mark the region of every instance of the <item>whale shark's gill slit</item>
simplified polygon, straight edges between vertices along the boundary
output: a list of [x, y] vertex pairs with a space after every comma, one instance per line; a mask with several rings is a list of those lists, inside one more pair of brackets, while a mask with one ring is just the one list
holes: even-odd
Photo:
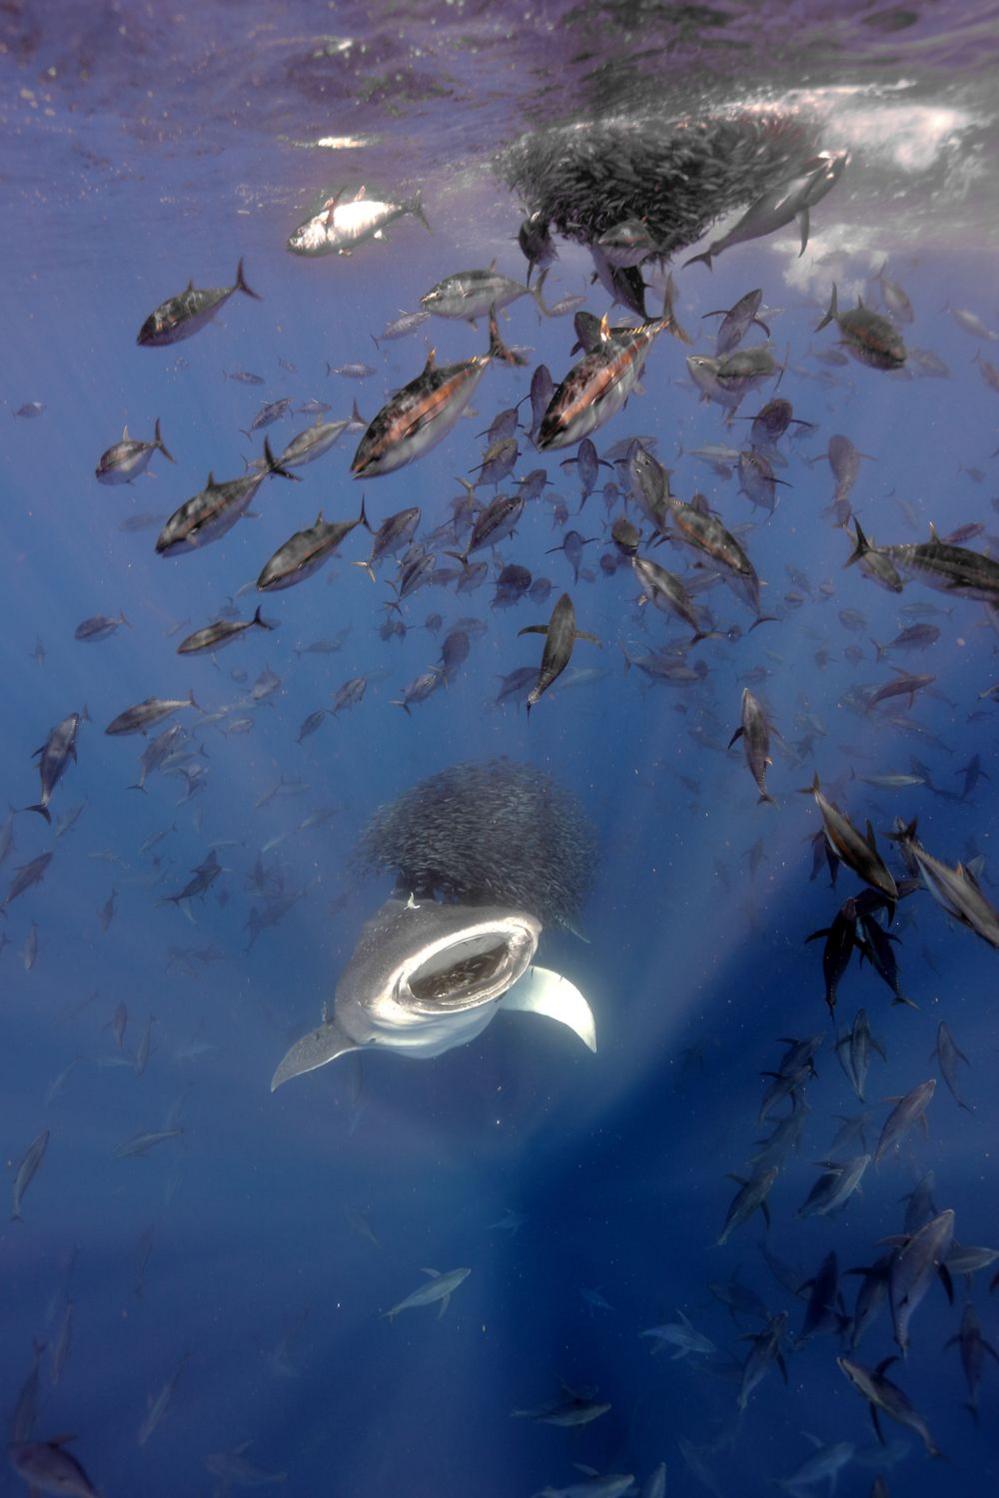
[[481, 987], [492, 982], [509, 963], [509, 949], [507, 943], [490, 936], [478, 936], [446, 948], [435, 954], [408, 978], [410, 991], [417, 1001], [445, 1008], [462, 1004]]

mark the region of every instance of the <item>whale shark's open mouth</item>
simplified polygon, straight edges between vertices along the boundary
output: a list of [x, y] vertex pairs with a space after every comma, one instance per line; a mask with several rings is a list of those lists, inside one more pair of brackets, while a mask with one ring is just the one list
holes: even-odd
[[408, 987], [415, 1005], [422, 1008], [428, 1003], [435, 1009], [463, 1006], [468, 997], [502, 981], [510, 968], [510, 948], [508, 943], [488, 933], [452, 945], [437, 952], [409, 975]]

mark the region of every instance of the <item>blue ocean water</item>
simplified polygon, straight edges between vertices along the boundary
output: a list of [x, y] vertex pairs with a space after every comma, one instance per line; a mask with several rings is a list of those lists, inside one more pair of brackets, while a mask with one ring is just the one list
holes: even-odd
[[[906, 1007], [855, 953], [829, 1021], [816, 932], [863, 886], [849, 868], [813, 875], [813, 775], [901, 873], [888, 833], [900, 816], [947, 865], [973, 861], [991, 901], [996, 794], [994, 616], [987, 605], [910, 582], [896, 597], [851, 567], [852, 520], [837, 525], [827, 442], [841, 433], [863, 454], [849, 507], [878, 545], [911, 544], [973, 524], [968, 548], [995, 556], [996, 351], [993, 28], [988, 9], [539, 7], [520, 17], [481, 7], [80, 7], [12, 11], [3, 21], [6, 403], [3, 786], [12, 809], [39, 799], [35, 751], [66, 715], [86, 709], [77, 754], [52, 794], [52, 824], [18, 809], [0, 888], [40, 854], [53, 854], [41, 883], [7, 902], [3, 920], [3, 1148], [13, 1181], [32, 1141], [49, 1131], [44, 1157], [0, 1243], [5, 1314], [0, 1396], [12, 1444], [74, 1436], [70, 1449], [101, 1494], [213, 1494], [272, 1481], [290, 1495], [482, 1495], [619, 1491], [591, 1474], [633, 1474], [636, 1492], [666, 1463], [668, 1493], [764, 1494], [823, 1446], [843, 1443], [840, 1494], [990, 1492], [999, 1477], [995, 1365], [987, 1353], [975, 1421], [955, 1337], [969, 1297], [987, 1339], [999, 1344], [992, 1267], [927, 1290], [905, 1359], [888, 1370], [925, 1419], [942, 1457], [885, 1417], [883, 1447], [844, 1373], [858, 1277], [903, 1230], [906, 1195], [931, 1172], [935, 1211], [953, 1210], [958, 1242], [998, 1248], [995, 952], [920, 890], [901, 901], [892, 924]], [[629, 405], [592, 436], [600, 455], [641, 436], [684, 501], [698, 492], [743, 542], [763, 583], [763, 624], [724, 584], [699, 595], [718, 631], [688, 651], [708, 672], [691, 686], [653, 684], [626, 658], [689, 640], [689, 630], [651, 608], [609, 536], [629, 482], [608, 466], [582, 509], [574, 451], [535, 452], [522, 405], [516, 477], [542, 466], [550, 479], [473, 593], [431, 585], [391, 609], [393, 561], [365, 576], [370, 537], [358, 529], [316, 577], [265, 598], [253, 583], [276, 547], [313, 521], [421, 507], [420, 539], [450, 519], [495, 414], [523, 399], [541, 362], [559, 382], [576, 360], [572, 314], [547, 318], [527, 296], [499, 316], [503, 340], [528, 352], [524, 369], [493, 362], [452, 433], [417, 463], [364, 482], [349, 477], [355, 430], [291, 483], [269, 479], [231, 533], [186, 557], [156, 555], [157, 530], [182, 501], [308, 426], [308, 400], [366, 420], [423, 367], [487, 352], [487, 328], [435, 318], [395, 341], [381, 331], [448, 272], [490, 264], [520, 280], [522, 204], [493, 162], [523, 131], [659, 111], [698, 116], [737, 105], [806, 120], [824, 149], [852, 153], [844, 178], [814, 210], [805, 254], [794, 226], [675, 273], [678, 317], [694, 346], [660, 335]], [[501, 756], [542, 769], [573, 794], [597, 830], [594, 887], [574, 931], [546, 928], [539, 956], [587, 995], [597, 1021], [597, 1053], [547, 1019], [501, 1013], [476, 1041], [431, 1060], [355, 1054], [270, 1092], [277, 1062], [321, 1017], [365, 921], [389, 895], [391, 879], [359, 876], [349, 854], [375, 808], [450, 764]], [[786, 439], [772, 516], [694, 451], [748, 448], [748, 424], [699, 399], [684, 360], [713, 352], [712, 313], [759, 286], [781, 376], [744, 397], [740, 418], [777, 393], [809, 427]], [[783, 1164], [762, 1216], [717, 1242], [749, 1156], [789, 1104], [759, 1125], [760, 1097], [790, 1038], [821, 1035], [800, 1146]], [[823, 1162], [873, 1151], [892, 1102], [939, 1072], [932, 1052], [943, 1020], [970, 1062], [957, 1071], [965, 1112], [940, 1077], [925, 1119], [834, 1217], [797, 1217]], [[420, 193], [429, 228], [406, 215], [348, 257], [295, 258], [284, 245], [327, 192], [359, 188], [394, 201]], [[815, 331], [831, 295], [884, 308], [881, 267], [912, 303], [907, 368], [895, 374], [840, 359], [837, 328]], [[155, 774], [135, 792], [144, 739], [103, 733], [134, 702], [188, 694], [193, 776]], [[502, 675], [540, 660], [540, 625], [565, 589], [584, 631], [567, 672], [531, 711], [495, 701]], [[145, 316], [185, 286], [231, 286], [239, 257], [260, 303], [236, 294], [205, 330], [170, 348], [136, 346]], [[559, 235], [542, 299], [610, 311], [586, 247]], [[148, 440], [158, 417], [169, 453], [129, 486], [101, 487], [93, 470], [123, 429]], [[479, 619], [468, 661], [424, 704], [396, 705], [459, 618]], [[732, 737], [747, 683], [774, 725], [766, 806]], [[738, 1411], [743, 1366], [765, 1313], [788, 1313], [787, 1380], [773, 1369]], [[182, 635], [260, 602], [274, 633], [253, 630], [217, 656], [177, 656]], [[810, 1281], [832, 1251], [841, 1274], [841, 1325], [799, 1342]], [[862, 1105], [836, 1058], [835, 1042], [862, 1008], [879, 1043]], [[493, 607], [497, 564], [515, 561], [554, 585], [548, 601]], [[510, 1415], [558, 1400], [562, 1385], [611, 1408], [578, 1429]], [[717, 1351], [673, 1360], [640, 1334], [682, 1313]], [[435, 1270], [471, 1269], [449, 1304], [383, 1317]], [[935, 678], [910, 706], [865, 707], [897, 666]], [[300, 738], [304, 721], [352, 677], [368, 678], [363, 701]], [[868, 1368], [897, 1352], [887, 1303], [855, 1351]], [[693, 558], [654, 539], [632, 496], [645, 554], [697, 584]], [[936, 643], [879, 659], [875, 649], [918, 621], [940, 629]], [[169, 903], [213, 849], [224, 870], [203, 897]], [[82, 619], [123, 612], [128, 623], [94, 643], [73, 638]], [[290, 398], [293, 410], [265, 431], [243, 435], [263, 402]], [[588, 540], [579, 579], [559, 546], [570, 527]], [[117, 1152], [144, 1131], [176, 1133], [137, 1158]], [[866, 1134], [834, 1144], [842, 1120], [865, 1110]], [[962, 770], [977, 754], [985, 774], [965, 796]], [[892, 789], [861, 778], [903, 774], [921, 782]], [[374, 370], [361, 380], [326, 372], [354, 361]], [[280, 682], [263, 701], [251, 692], [265, 670]], [[731, 1313], [732, 1284], [758, 1298]]]

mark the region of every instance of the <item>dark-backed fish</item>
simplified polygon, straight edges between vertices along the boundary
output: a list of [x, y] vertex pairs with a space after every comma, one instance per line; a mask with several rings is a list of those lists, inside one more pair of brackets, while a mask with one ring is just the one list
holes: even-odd
[[226, 534], [245, 513], [264, 479], [273, 474], [296, 480], [298, 476], [283, 468], [270, 449], [269, 442], [265, 438], [263, 463], [261, 467], [236, 479], [218, 483], [210, 471], [205, 488], [178, 508], [166, 523], [156, 541], [156, 552], [162, 556], [184, 554], [216, 541]]
[[824, 152], [806, 162], [796, 174], [765, 193], [755, 200], [729, 232], [709, 245], [708, 249], [685, 262], [685, 267], [701, 261], [712, 269], [712, 260], [730, 247], [770, 235], [797, 219], [801, 237], [801, 255], [807, 246], [810, 229], [809, 211], [832, 189], [850, 160], [847, 152], [832, 153]]
[[[447, 276], [419, 299], [421, 306], [433, 315], [449, 319], [462, 319], [473, 322], [489, 313], [490, 309], [499, 310], [531, 292], [530, 288], [498, 272], [494, 263], [487, 268], [457, 272]], [[541, 292], [544, 279], [542, 275], [534, 289], [535, 298]]]
[[827, 312], [816, 327], [816, 333], [834, 321], [842, 336], [842, 341], [848, 352], [859, 362], [877, 370], [899, 370], [906, 362], [906, 350], [904, 342], [896, 327], [887, 318], [868, 308], [859, 299], [857, 308], [839, 313], [837, 288], [834, 283]]
[[208, 651], [214, 652], [233, 642], [247, 631], [255, 627], [270, 631], [274, 627], [262, 618], [260, 606], [251, 619], [245, 621], [219, 620], [187, 636], [177, 647], [177, 654], [190, 654]]
[[518, 631], [518, 636], [530, 633], [544, 634], [546, 639], [536, 685], [528, 696], [526, 705], [528, 713], [569, 664], [575, 641], [581, 638], [599, 645], [600, 641], [593, 634], [577, 630], [575, 610], [570, 596], [564, 593], [557, 602], [547, 625], [526, 626]]
[[656, 338], [666, 330], [686, 343], [690, 341], [677, 322], [672, 303], [672, 283], [667, 286], [662, 316], [633, 328], [611, 329], [607, 317], [602, 320], [600, 346], [577, 363], [554, 392], [540, 425], [536, 445], [542, 450], [556, 449], [578, 442], [604, 424], [622, 408], [638, 384], [648, 355]]
[[491, 312], [489, 318], [490, 339], [488, 352], [454, 365], [438, 366], [432, 350], [420, 375], [394, 394], [371, 421], [360, 441], [351, 465], [351, 471], [355, 478], [381, 475], [397, 470], [430, 450], [452, 429], [470, 400], [485, 370], [495, 358], [516, 366], [524, 362], [522, 356], [506, 348], [500, 337], [495, 315]]
[[893, 905], [898, 899], [898, 888], [892, 875], [878, 853], [873, 828], [868, 821], [866, 837], [862, 836], [844, 814], [824, 796], [816, 773], [811, 784], [804, 793], [812, 795], [820, 811], [827, 841], [833, 853], [865, 882], [881, 892]]
[[80, 724], [84, 716], [89, 717], [85, 708], [83, 715], [73, 712], [52, 729], [45, 743], [34, 752], [39, 761], [38, 767], [41, 785], [41, 801], [25, 809], [37, 811], [48, 822], [52, 822], [48, 808], [52, 794], [70, 761], [77, 762], [76, 742]]
[[122, 736], [145, 731], [178, 710], [189, 707], [201, 710], [191, 690], [184, 699], [170, 699], [148, 698], [119, 714], [105, 729], [105, 734], [112, 736]]
[[99, 459], [95, 474], [98, 481], [108, 486], [130, 483], [146, 469], [154, 452], [158, 451], [171, 462], [175, 462], [163, 441], [158, 417], [154, 429], [154, 439], [150, 442], [130, 437], [127, 423], [124, 427], [121, 440], [103, 453]]
[[768, 720], [759, 702], [748, 689], [744, 688], [742, 697], [740, 726], [734, 732], [728, 746], [730, 750], [739, 738], [743, 739], [747, 764], [760, 792], [758, 803], [777, 804], [766, 788], [766, 770], [773, 764], [769, 754], [770, 732]]
[[244, 262], [240, 257], [234, 285], [228, 288], [196, 289], [191, 281], [183, 292], [169, 299], [156, 308], [145, 321], [137, 337], [139, 346], [161, 346], [173, 344], [191, 336], [205, 326], [237, 290], [256, 300], [262, 300], [247, 284], [244, 277]]
[[257, 581], [259, 591], [275, 591], [293, 586], [312, 576], [334, 553], [346, 537], [359, 525], [367, 525], [363, 496], [360, 512], [355, 520], [340, 522], [326, 522], [321, 510], [312, 526], [295, 533], [275, 552], [262, 569]]

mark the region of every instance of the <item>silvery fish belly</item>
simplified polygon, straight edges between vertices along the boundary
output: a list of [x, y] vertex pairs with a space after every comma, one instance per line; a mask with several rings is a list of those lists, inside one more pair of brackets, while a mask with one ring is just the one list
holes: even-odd
[[531, 965], [541, 932], [540, 922], [529, 913], [497, 907], [449, 905], [392, 899], [364, 926], [359, 943], [336, 988], [333, 1018], [295, 1044], [279, 1066], [272, 1081], [272, 1091], [291, 1078], [324, 1065], [347, 1052], [364, 1047], [382, 1047], [429, 1060], [481, 1034], [500, 1007], [545, 1014], [571, 1027], [590, 1049], [595, 1049], [594, 1019], [585, 998], [566, 979]]

